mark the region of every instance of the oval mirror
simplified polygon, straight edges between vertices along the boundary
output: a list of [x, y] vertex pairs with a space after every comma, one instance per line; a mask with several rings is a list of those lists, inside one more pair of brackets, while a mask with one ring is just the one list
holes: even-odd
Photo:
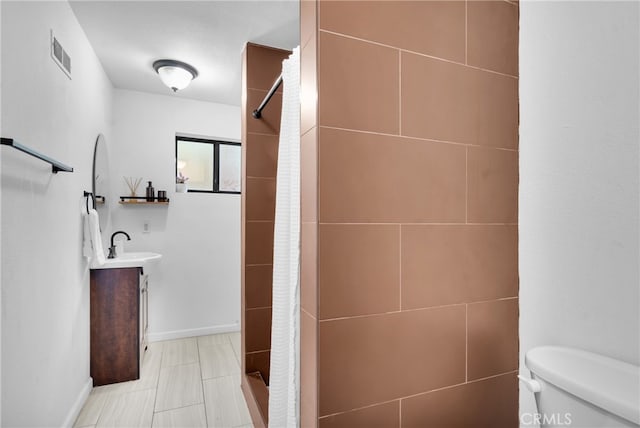
[[93, 160], [93, 176], [92, 191], [95, 196], [96, 207], [99, 217], [100, 229], [103, 233], [108, 223], [109, 211], [109, 163], [105, 137], [100, 133], [95, 144]]

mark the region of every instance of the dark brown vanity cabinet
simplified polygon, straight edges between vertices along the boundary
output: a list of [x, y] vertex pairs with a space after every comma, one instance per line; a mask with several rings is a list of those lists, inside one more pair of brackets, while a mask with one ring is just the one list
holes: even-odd
[[138, 379], [140, 375], [141, 361], [146, 345], [148, 279], [139, 267], [129, 268], [99, 269], [91, 270], [90, 279], [90, 371], [94, 386], [102, 385]]

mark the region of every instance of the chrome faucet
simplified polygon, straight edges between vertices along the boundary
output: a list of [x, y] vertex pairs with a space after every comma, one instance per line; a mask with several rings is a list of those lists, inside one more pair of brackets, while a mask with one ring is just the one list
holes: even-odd
[[114, 237], [119, 234], [123, 234], [126, 236], [127, 240], [131, 240], [129, 234], [123, 231], [115, 231], [111, 236], [110, 242], [111, 246], [110, 245], [109, 250], [108, 259], [111, 259], [116, 258], [117, 254], [116, 253], [116, 248], [114, 242]]

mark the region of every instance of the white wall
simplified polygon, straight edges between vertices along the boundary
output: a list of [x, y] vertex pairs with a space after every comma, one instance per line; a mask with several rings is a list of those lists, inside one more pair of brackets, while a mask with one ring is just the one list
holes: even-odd
[[[639, 4], [635, 2], [547, 2], [521, 1], [520, 24], [520, 278], [520, 334], [521, 368], [525, 373], [524, 354], [534, 346], [553, 344], [582, 348], [640, 365], [639, 187], [639, 39]], [[521, 413], [534, 411], [532, 395], [524, 389], [521, 393]]]
[[[2, 248], [2, 200], [1, 171], [0, 174], [0, 426], [2, 423], [2, 383], [2, 342], [1, 338], [2, 332], [2, 291]], [[2, 68], [0, 65], [0, 134], [3, 128], [2, 125], [2, 115], [1, 113], [2, 109], [1, 105], [2, 95]], [[0, 63], [1, 65], [2, 51], [2, 36], [0, 30]], [[0, 4], [0, 25], [2, 21], [2, 8]], [[0, 150], [0, 166], [2, 163], [2, 150]]]
[[[149, 320], [150, 340], [158, 340], [217, 332], [239, 330], [240, 308], [240, 195], [192, 193], [182, 194], [175, 193], [175, 133], [184, 133], [239, 141], [241, 130], [239, 107], [117, 89], [114, 96], [114, 136], [112, 144], [111, 173], [116, 196], [130, 194], [122, 176], [145, 177], [137, 194], [143, 196], [148, 179], [152, 181], [156, 191], [165, 189], [170, 200], [169, 206], [123, 206], [116, 204], [112, 214], [114, 230], [124, 230], [131, 235], [132, 240], [125, 243], [125, 251], [152, 251], [164, 256], [151, 272]], [[143, 233], [144, 224], [148, 220], [151, 233]]]
[[[1, 193], [2, 213], [2, 426], [59, 426], [72, 421], [90, 387], [89, 378], [89, 270], [81, 252], [82, 227], [81, 212], [83, 190], [90, 190], [93, 148], [98, 132], [110, 139], [110, 118], [112, 106], [112, 87], [67, 2], [1, 2], [2, 66], [2, 137], [13, 137], [22, 143], [74, 167], [75, 172], [52, 174], [49, 165], [10, 148], [2, 147]], [[72, 58], [73, 81], [68, 79], [50, 57], [50, 28], [54, 32]]]

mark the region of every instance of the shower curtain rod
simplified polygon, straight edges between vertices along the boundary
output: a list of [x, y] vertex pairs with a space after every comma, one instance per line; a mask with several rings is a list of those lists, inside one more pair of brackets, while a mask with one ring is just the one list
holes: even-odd
[[252, 116], [256, 119], [263, 117], [261, 113], [277, 90], [282, 83], [283, 79], [281, 74], [280, 74], [267, 94], [262, 102], [257, 109], [252, 112]]

